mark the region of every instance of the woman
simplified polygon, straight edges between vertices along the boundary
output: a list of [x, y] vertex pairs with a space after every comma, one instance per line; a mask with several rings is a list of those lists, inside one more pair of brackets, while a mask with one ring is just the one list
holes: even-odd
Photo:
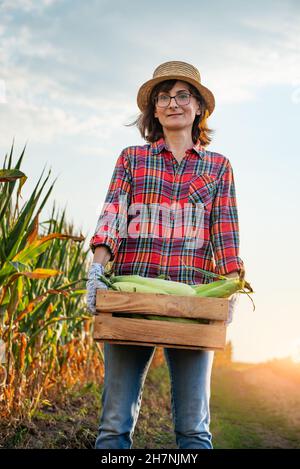
[[[193, 268], [199, 268], [229, 276], [237, 276], [244, 267], [239, 255], [239, 233], [233, 174], [229, 159], [222, 155], [205, 149], [210, 140], [206, 119], [214, 111], [215, 101], [212, 92], [201, 84], [199, 71], [193, 66], [184, 62], [172, 61], [160, 65], [154, 72], [153, 77], [140, 87], [137, 98], [141, 114], [135, 123], [148, 144], [125, 148], [117, 160], [102, 212], [95, 233], [89, 243], [95, 257], [89, 271], [87, 304], [91, 312], [95, 312], [95, 300], [96, 288], [107, 288], [104, 284], [95, 278], [98, 273], [102, 274], [107, 261], [111, 261], [115, 275], [128, 274], [138, 274], [147, 277], [154, 277], [163, 274], [169, 279], [190, 284], [211, 282], [205, 276]], [[132, 448], [133, 434], [140, 408], [145, 379], [156, 347], [123, 345], [104, 343], [105, 371], [101, 418], [95, 448]], [[210, 429], [210, 380], [214, 351], [163, 348], [170, 375], [173, 420], [177, 446], [183, 449], [213, 449]]]

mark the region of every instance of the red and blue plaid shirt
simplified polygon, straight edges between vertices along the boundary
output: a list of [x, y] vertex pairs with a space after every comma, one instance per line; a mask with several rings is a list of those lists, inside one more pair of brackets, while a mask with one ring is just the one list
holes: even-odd
[[[167, 147], [164, 137], [153, 143], [140, 146], [131, 146], [124, 149], [117, 160], [100, 217], [94, 235], [89, 242], [93, 253], [98, 245], [106, 245], [111, 251], [112, 270], [117, 275], [138, 274], [145, 277], [156, 277], [163, 274], [170, 279], [190, 284], [211, 282], [213, 279], [189, 267], [200, 268], [220, 274], [226, 274], [236, 270], [244, 270], [244, 265], [239, 255], [239, 236], [238, 217], [233, 172], [229, 159], [219, 153], [208, 151], [199, 142], [187, 151], [179, 163]], [[189, 207], [191, 211], [185, 212], [183, 207]], [[195, 210], [200, 207], [200, 211]]]

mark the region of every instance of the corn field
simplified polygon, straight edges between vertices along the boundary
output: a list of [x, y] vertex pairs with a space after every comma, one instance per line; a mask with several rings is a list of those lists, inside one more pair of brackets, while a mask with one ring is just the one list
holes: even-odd
[[93, 341], [93, 319], [85, 305], [85, 283], [88, 266], [87, 258], [89, 250], [85, 251], [83, 247], [84, 235], [75, 233], [74, 227], [65, 220], [65, 209], [60, 215], [53, 202], [52, 215], [42, 221], [43, 209], [53, 189], [55, 181], [46, 189], [51, 170], [44, 177], [44, 169], [28, 200], [22, 204], [22, 189], [28, 178], [20, 169], [25, 152], [24, 148], [15, 165], [13, 165], [13, 144], [9, 155], [5, 156], [0, 173], [0, 344], [0, 414], [2, 418], [16, 419], [32, 416], [41, 404], [45, 404], [54, 395], [63, 397], [68, 389], [90, 382], [99, 382], [103, 375], [103, 357], [101, 348]]

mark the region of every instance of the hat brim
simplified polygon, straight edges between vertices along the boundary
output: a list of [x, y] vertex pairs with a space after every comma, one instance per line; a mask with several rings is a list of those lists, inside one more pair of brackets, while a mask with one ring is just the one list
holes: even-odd
[[138, 92], [137, 99], [137, 104], [140, 110], [144, 112], [148, 104], [151, 92], [154, 86], [159, 83], [167, 80], [174, 79], [187, 82], [193, 85], [199, 92], [204, 99], [208, 110], [210, 115], [211, 115], [215, 107], [215, 99], [213, 93], [206, 87], [201, 84], [197, 81], [193, 79], [188, 77], [175, 74], [176, 75], [171, 75], [154, 78], [149, 80], [143, 84], [140, 88]]

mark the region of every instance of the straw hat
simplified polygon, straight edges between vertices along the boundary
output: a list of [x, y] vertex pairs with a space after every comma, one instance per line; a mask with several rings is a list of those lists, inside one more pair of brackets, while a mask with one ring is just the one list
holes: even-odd
[[215, 101], [213, 93], [207, 88], [201, 84], [200, 74], [197, 68], [185, 62], [177, 61], [169, 61], [158, 66], [153, 73], [153, 78], [144, 83], [139, 89], [137, 97], [137, 102], [138, 106], [143, 113], [148, 103], [151, 92], [155, 85], [165, 80], [174, 79], [185, 81], [193, 85], [199, 92], [205, 101], [210, 115], [213, 111], [215, 106]]

